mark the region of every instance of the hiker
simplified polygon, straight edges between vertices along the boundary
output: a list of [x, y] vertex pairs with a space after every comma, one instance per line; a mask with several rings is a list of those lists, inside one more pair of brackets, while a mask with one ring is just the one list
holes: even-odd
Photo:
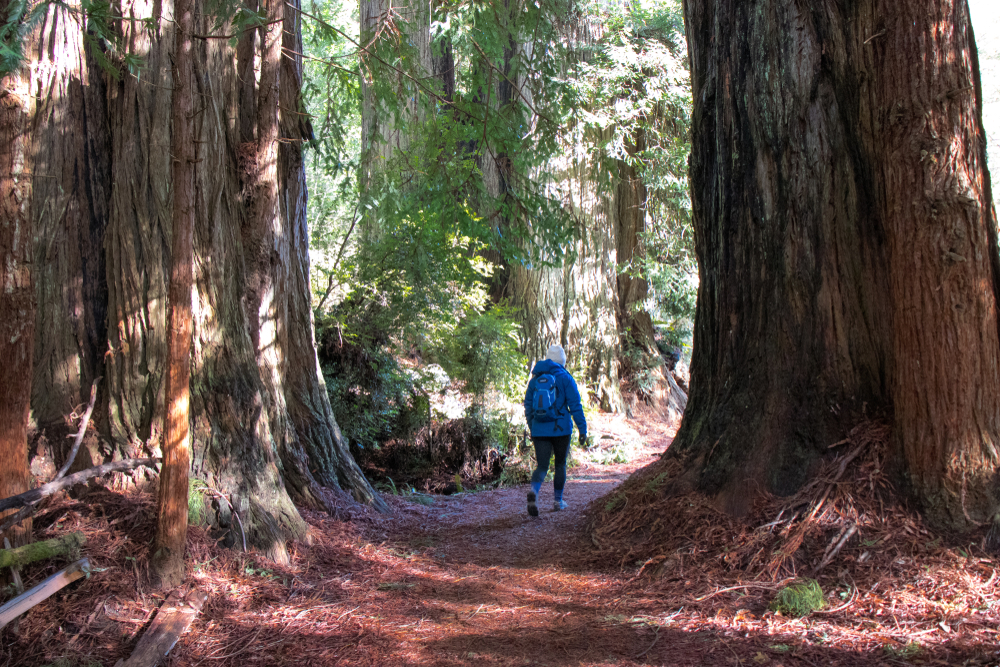
[[535, 365], [524, 399], [525, 416], [535, 449], [537, 465], [531, 479], [532, 490], [527, 493], [528, 514], [533, 517], [538, 516], [536, 501], [548, 469], [550, 459], [555, 453], [554, 488], [554, 499], [553, 512], [568, 508], [562, 497], [566, 474], [567, 461], [572, 431], [572, 422], [576, 423], [581, 447], [586, 442], [587, 427], [580, 396], [575, 380], [565, 368], [566, 354], [561, 345], [551, 345], [548, 350], [546, 358]]

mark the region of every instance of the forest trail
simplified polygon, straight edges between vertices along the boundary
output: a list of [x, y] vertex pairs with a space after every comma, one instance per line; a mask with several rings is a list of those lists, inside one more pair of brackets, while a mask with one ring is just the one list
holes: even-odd
[[[355, 656], [341, 655], [345, 664], [451, 665], [586, 665], [677, 664], [679, 644], [668, 641], [671, 658], [657, 648], [660, 641], [657, 619], [671, 612], [656, 600], [630, 597], [624, 578], [595, 570], [583, 530], [591, 503], [610, 492], [634, 470], [653, 461], [669, 444], [669, 437], [658, 423], [635, 459], [623, 464], [581, 463], [570, 468], [564, 497], [570, 508], [553, 512], [551, 480], [543, 486], [539, 499], [540, 516], [533, 518], [526, 513], [526, 486], [438, 497], [428, 507], [395, 498], [396, 519], [383, 526], [384, 541], [377, 550], [391, 552], [368, 603], [381, 612], [383, 639], [365, 662], [365, 643], [355, 647]], [[625, 440], [628, 427], [621, 421], [605, 420], [596, 428], [596, 434]], [[695, 650], [687, 664], [701, 664], [702, 650]]]
[[[781, 667], [804, 665], [996, 664], [994, 649], [974, 633], [955, 643], [933, 616], [921, 617], [920, 637], [943, 632], [941, 642], [910, 652], [905, 641], [916, 632], [901, 614], [893, 628], [880, 622], [882, 611], [854, 610], [804, 619], [780, 618], [767, 610], [771, 587], [753, 581], [738, 590], [720, 585], [718, 558], [695, 554], [667, 578], [636, 577], [643, 563], [610, 561], [590, 545], [584, 530], [594, 503], [668, 447], [672, 433], [664, 424], [597, 417], [590, 431], [642, 443], [627, 464], [587, 456], [570, 469], [565, 494], [569, 510], [552, 512], [551, 482], [542, 487], [539, 518], [526, 515], [526, 486], [444, 496], [386, 496], [394, 512], [388, 517], [336, 496], [339, 517], [304, 510], [312, 531], [312, 544], [293, 544], [290, 565], [279, 566], [257, 554], [220, 548], [203, 528], [188, 531], [188, 578], [209, 595], [201, 614], [168, 657], [169, 667], [272, 665], [304, 667], [375, 666], [547, 665], [552, 666], [726, 665]], [[85, 553], [100, 567], [89, 580], [33, 609], [22, 623], [20, 634], [1, 634], [0, 665], [79, 667], [111, 664], [130, 653], [163, 599], [145, 589], [142, 576], [154, 523], [154, 505], [149, 494], [121, 494], [105, 489], [91, 492], [84, 502], [66, 499], [37, 520], [38, 534], [79, 529], [89, 537]], [[878, 580], [869, 595], [878, 596]]]

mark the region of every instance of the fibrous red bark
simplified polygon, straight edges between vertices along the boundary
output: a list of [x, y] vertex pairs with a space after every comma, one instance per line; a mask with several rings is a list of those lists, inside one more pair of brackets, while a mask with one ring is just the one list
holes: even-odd
[[[32, 289], [31, 258], [32, 230], [30, 208], [31, 195], [30, 94], [25, 80], [18, 73], [0, 73], [0, 360], [0, 450], [0, 498], [14, 495], [28, 490], [27, 429], [30, 403], [35, 303]], [[11, 542], [18, 546], [30, 533], [30, 520], [11, 530]], [[5, 2], [0, 7], [0, 17], [6, 18], [7, 8]]]
[[[192, 50], [193, 70], [194, 206], [191, 366], [192, 473], [226, 498], [214, 502], [211, 525], [226, 545], [247, 544], [283, 560], [287, 540], [305, 537], [306, 528], [291, 499], [322, 507], [320, 484], [351, 489], [359, 500], [381, 503], [343, 446], [318, 371], [310, 331], [295, 329], [311, 319], [308, 282], [293, 277], [309, 270], [301, 160], [282, 158], [300, 155], [304, 133], [284, 134], [284, 116], [274, 118], [270, 154], [277, 157], [264, 253], [243, 244], [256, 217], [257, 106], [252, 37], [235, 49], [224, 39], [195, 39]], [[102, 437], [87, 451], [92, 465], [108, 458], [140, 456], [159, 445], [164, 426], [168, 334], [167, 303], [173, 239], [171, 65], [175, 50], [173, 24], [160, 15], [157, 2], [130, 5], [130, 16], [115, 26], [130, 53], [142, 56], [142, 71], [113, 76], [87, 59], [80, 13], [55, 5], [42, 28], [41, 45], [33, 53], [33, 90], [42, 91], [34, 120], [38, 162], [45, 165], [44, 177], [37, 178], [34, 201], [40, 232], [34, 239], [36, 265], [43, 267], [37, 290], [48, 336], [35, 336], [39, 359], [33, 405], [40, 427], [51, 432], [77, 404], [95, 376], [104, 375], [94, 420]], [[247, 289], [260, 266], [273, 287], [264, 323], [276, 329], [267, 351], [281, 363], [262, 367], [252, 334], [261, 311], [249, 305], [259, 299]], [[301, 79], [284, 75], [274, 113], [297, 119]], [[203, 3], [195, 0], [195, 35], [211, 35], [215, 24]], [[286, 7], [285, 28], [299, 40], [297, 15]], [[300, 71], [302, 64], [279, 56], [282, 68]], [[248, 157], [244, 149], [247, 136], [255, 143]], [[280, 55], [281, 22], [275, 26]]]
[[195, 190], [194, 168], [196, 144], [193, 129], [193, 53], [194, 3], [190, 0], [175, 0], [174, 44], [171, 109], [172, 203], [172, 241], [170, 263], [169, 303], [167, 313], [168, 341], [165, 386], [165, 411], [162, 447], [163, 457], [158, 493], [157, 530], [153, 546], [151, 565], [154, 580], [160, 588], [167, 589], [180, 585], [184, 578], [184, 558], [187, 531], [191, 433], [190, 394], [192, 324], [193, 246]]
[[895, 423], [896, 457], [906, 482], [934, 522], [959, 529], [991, 519], [996, 509], [1000, 395], [997, 389], [996, 234], [978, 103], [975, 48], [965, 0], [835, 3], [764, 2], [751, 5], [731, 0], [691, 0], [685, 4], [695, 103], [691, 171], [696, 241], [701, 273], [689, 406], [671, 454], [686, 461], [689, 481], [737, 512], [761, 492], [791, 493], [808, 477], [812, 464], [864, 414], [884, 414]]

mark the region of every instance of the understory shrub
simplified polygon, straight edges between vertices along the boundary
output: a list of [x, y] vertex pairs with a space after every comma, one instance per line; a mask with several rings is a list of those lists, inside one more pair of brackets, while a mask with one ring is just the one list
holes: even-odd
[[354, 342], [344, 341], [336, 322], [317, 323], [320, 361], [335, 418], [357, 459], [365, 449], [376, 449], [382, 444], [395, 439], [408, 439], [429, 420], [429, 400], [394, 356], [377, 344], [364, 340]]

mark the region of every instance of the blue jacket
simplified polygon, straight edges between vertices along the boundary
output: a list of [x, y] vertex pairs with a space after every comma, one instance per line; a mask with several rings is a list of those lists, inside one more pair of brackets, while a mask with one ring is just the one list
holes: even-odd
[[[573, 422], [575, 422], [579, 433], [585, 436], [587, 432], [587, 427], [578, 388], [574, 379], [564, 367], [553, 361], [546, 359], [537, 363], [532, 371], [532, 378], [528, 385], [524, 400], [525, 415], [532, 437], [554, 437], [571, 435]], [[538, 376], [546, 373], [554, 376], [558, 403], [561, 404], [561, 416], [554, 422], [542, 422], [532, 423], [531, 417], [532, 411], [531, 403], [537, 384]]]

